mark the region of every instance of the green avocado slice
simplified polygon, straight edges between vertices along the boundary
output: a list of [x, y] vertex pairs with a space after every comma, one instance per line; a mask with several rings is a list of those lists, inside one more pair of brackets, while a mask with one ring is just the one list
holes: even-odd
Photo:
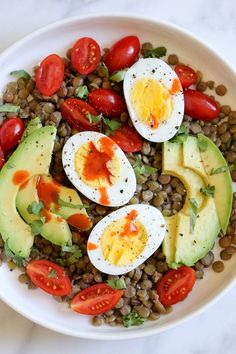
[[48, 126], [38, 129], [27, 137], [18, 146], [0, 172], [0, 194], [1, 198], [0, 209], [0, 232], [4, 241], [7, 242], [8, 246], [13, 253], [18, 256], [24, 258], [29, 256], [34, 239], [30, 226], [21, 218], [16, 208], [16, 197], [22, 183], [34, 175], [41, 174], [48, 174], [56, 132], [56, 128], [52, 126]]

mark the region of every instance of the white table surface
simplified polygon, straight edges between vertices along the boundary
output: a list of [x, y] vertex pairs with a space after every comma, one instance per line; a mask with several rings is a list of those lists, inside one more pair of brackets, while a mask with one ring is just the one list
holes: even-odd
[[[178, 354], [231, 354], [236, 353], [236, 286], [227, 295], [203, 314], [173, 329], [161, 334], [147, 338], [117, 342], [93, 341], [73, 338], [52, 332], [37, 325], [24, 318], [0, 301], [0, 354], [51, 354], [63, 352], [70, 354], [79, 353], [114, 354], [127, 353], [131, 354], [152, 353], [167, 354], [171, 353]], [[0, 0], [0, 51], [4, 49], [23, 36], [49, 23], [66, 17], [90, 13], [109, 12], [113, 13], [120, 12], [144, 15], [172, 22], [189, 30], [201, 37], [222, 54], [236, 66], [236, 51], [235, 47], [236, 33], [236, 0], [171, 0], [167, 1], [155, 0], [33, 0]]]

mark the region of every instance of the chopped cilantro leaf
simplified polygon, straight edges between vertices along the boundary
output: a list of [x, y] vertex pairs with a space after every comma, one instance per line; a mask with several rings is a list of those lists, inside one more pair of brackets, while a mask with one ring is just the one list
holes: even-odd
[[153, 49], [148, 50], [150, 49], [144, 51], [144, 55], [143, 53], [144, 58], [159, 58], [165, 56], [167, 52], [167, 49], [165, 47], [161, 46]]
[[57, 271], [53, 269], [52, 269], [48, 275], [48, 277], [53, 279], [57, 277]]
[[210, 174], [211, 175], [213, 175], [223, 173], [227, 171], [229, 169], [228, 166], [223, 166], [221, 167], [213, 169], [215, 168], [213, 168], [211, 169]]
[[189, 202], [190, 208], [189, 213], [190, 211], [190, 232], [193, 233], [194, 231], [195, 226], [197, 218], [198, 206], [197, 202], [194, 198], [190, 198]]
[[86, 85], [82, 85], [84, 86], [80, 86], [76, 87], [75, 92], [75, 96], [80, 98], [83, 99], [87, 99], [89, 93], [88, 89]]
[[30, 214], [39, 215], [41, 210], [45, 207], [44, 206], [42, 202], [40, 200], [39, 202], [33, 201], [27, 208], [27, 210]]
[[119, 289], [124, 289], [126, 288], [126, 284], [123, 277], [122, 277], [118, 279], [111, 279], [107, 280], [107, 284], [114, 289], [118, 290]]
[[207, 187], [203, 188], [200, 189], [200, 191], [203, 195], [211, 197], [214, 197], [215, 192], [215, 188], [214, 184], [213, 186], [208, 185]]
[[131, 313], [125, 316], [123, 316], [123, 323], [125, 327], [136, 326], [142, 325], [145, 321], [146, 320], [142, 317], [138, 315], [139, 314], [135, 312], [131, 312]]

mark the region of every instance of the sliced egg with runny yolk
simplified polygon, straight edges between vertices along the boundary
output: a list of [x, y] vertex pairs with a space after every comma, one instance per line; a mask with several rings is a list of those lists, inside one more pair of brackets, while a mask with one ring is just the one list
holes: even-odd
[[115, 142], [105, 135], [95, 132], [89, 131], [76, 134], [69, 138], [64, 146], [62, 154], [62, 161], [65, 172], [72, 183], [77, 189], [89, 199], [99, 204], [113, 207], [126, 204], [132, 197], [136, 189], [136, 178], [132, 166], [123, 152]]
[[124, 80], [124, 94], [130, 117], [137, 131], [146, 139], [153, 142], [163, 142], [168, 140], [174, 136], [179, 128], [183, 119], [184, 111], [184, 100], [183, 91], [179, 79], [170, 66], [160, 59], [152, 58], [140, 59], [131, 67], [126, 72]]
[[90, 234], [87, 245], [87, 251], [91, 262], [97, 269], [104, 273], [114, 275], [120, 275], [128, 272], [137, 267], [153, 254], [157, 250], [164, 238], [166, 230], [166, 224], [164, 218], [159, 210], [153, 206], [142, 204], [136, 204], [123, 207], [115, 211], [108, 215], [99, 222], [95, 226]]

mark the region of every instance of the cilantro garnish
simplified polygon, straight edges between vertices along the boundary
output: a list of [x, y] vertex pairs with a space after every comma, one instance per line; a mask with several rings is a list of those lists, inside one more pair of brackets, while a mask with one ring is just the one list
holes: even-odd
[[152, 49], [145, 50], [143, 54], [144, 58], [159, 58], [165, 56], [167, 52], [167, 49], [165, 47], [162, 46]]
[[53, 279], [57, 277], [57, 271], [53, 269], [49, 272], [48, 277]]
[[141, 157], [139, 154], [136, 160], [133, 165], [133, 167], [136, 177], [137, 180], [139, 180], [140, 176], [141, 175], [145, 173], [147, 174], [151, 174], [156, 172], [157, 170], [158, 169], [146, 164], [143, 164]]
[[210, 174], [211, 175], [213, 175], [223, 173], [227, 171], [229, 169], [228, 166], [223, 166], [219, 167], [214, 169], [214, 168], [211, 169]]
[[126, 288], [126, 284], [123, 277], [122, 277], [118, 279], [111, 279], [107, 280], [107, 284], [111, 287], [116, 290], [120, 289], [124, 289]]
[[193, 233], [194, 231], [195, 226], [197, 218], [198, 206], [197, 202], [194, 198], [190, 198], [189, 202], [190, 206], [189, 210], [190, 214], [190, 232]]
[[87, 113], [87, 118], [89, 119], [90, 123], [104, 123], [106, 127], [106, 129], [105, 134], [109, 136], [110, 134], [114, 134], [114, 133], [117, 129], [121, 128], [122, 125], [123, 124], [115, 120], [113, 120], [106, 118], [101, 114], [97, 116], [95, 116], [89, 113], [88, 115]]
[[123, 323], [125, 327], [136, 326], [142, 325], [145, 321], [146, 320], [142, 317], [138, 315], [139, 314], [135, 312], [131, 312], [131, 313], [125, 316], [123, 316]]
[[78, 86], [75, 90], [75, 96], [80, 98], [83, 99], [87, 99], [89, 92], [89, 91], [86, 85], [82, 85], [84, 86]]
[[181, 124], [181, 125], [178, 130], [176, 134], [173, 138], [169, 140], [172, 143], [177, 143], [181, 144], [185, 142], [186, 141], [188, 136], [187, 129], [184, 124]]
[[213, 186], [208, 185], [207, 187], [203, 188], [200, 189], [200, 191], [203, 195], [211, 197], [214, 197], [215, 192], [215, 188], [214, 184]]
[[40, 201], [38, 202], [34, 201], [27, 207], [27, 211], [31, 214], [38, 215], [40, 215], [40, 212], [44, 207], [43, 203]]

